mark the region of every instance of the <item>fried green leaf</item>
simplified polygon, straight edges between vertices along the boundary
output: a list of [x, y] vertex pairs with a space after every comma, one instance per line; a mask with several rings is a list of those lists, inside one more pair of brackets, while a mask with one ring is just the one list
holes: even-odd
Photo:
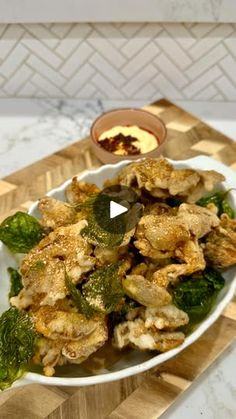
[[34, 329], [33, 322], [27, 313], [20, 311], [15, 307], [12, 307], [5, 312], [4, 312], [0, 318], [0, 390], [3, 390], [11, 386], [13, 382], [22, 376], [26, 369], [27, 364], [33, 356], [35, 342], [37, 335]]
[[10, 275], [10, 284], [9, 299], [12, 297], [17, 296], [23, 287], [22, 283], [22, 279], [20, 274], [16, 269], [9, 267], [7, 270]]
[[92, 209], [95, 202], [99, 195], [98, 193], [94, 193], [92, 194], [84, 201], [77, 204], [76, 205], [76, 209], [82, 209], [84, 208], [88, 209]]
[[[88, 213], [88, 219], [87, 217], [88, 224], [81, 232], [82, 236], [87, 238], [88, 240], [94, 244], [104, 248], [119, 246], [122, 242], [124, 237], [126, 224], [124, 219], [122, 217], [118, 217], [114, 219], [112, 224], [112, 228], [111, 230], [110, 215], [110, 205], [111, 197], [104, 191], [98, 194], [94, 194], [85, 201], [82, 206], [87, 209]], [[113, 197], [114, 201], [117, 198]]]
[[14, 253], [27, 253], [33, 247], [43, 238], [44, 234], [44, 229], [40, 224], [37, 219], [26, 213], [20, 211], [5, 219], [0, 226], [0, 240]]
[[222, 213], [224, 213], [228, 215], [231, 219], [235, 218], [235, 212], [229, 204], [227, 200], [225, 198], [222, 202]]
[[87, 301], [84, 297], [79, 289], [77, 289], [75, 285], [67, 274], [66, 273], [65, 279], [65, 283], [68, 290], [74, 302], [80, 313], [84, 314], [87, 318], [89, 318], [93, 315], [95, 310], [94, 309]]
[[[81, 232], [82, 237], [87, 237], [90, 241], [99, 246], [104, 248], [108, 248], [118, 246], [122, 243], [124, 237], [124, 233], [119, 233], [115, 234], [99, 226], [93, 214], [90, 214], [89, 218], [88, 219], [88, 224]], [[117, 230], [120, 231], [120, 229]]]
[[84, 296], [91, 306], [96, 310], [104, 312], [107, 314], [115, 310], [124, 295], [124, 291], [122, 286], [121, 279], [119, 273], [119, 263], [115, 263], [101, 268], [90, 274], [88, 281], [82, 286], [82, 292]]
[[212, 268], [208, 268], [200, 274], [190, 276], [186, 278], [172, 289], [173, 295], [173, 300], [176, 306], [186, 312], [190, 316], [190, 320], [200, 320], [206, 316], [210, 311], [219, 292], [224, 286], [225, 282], [221, 274]]
[[226, 213], [230, 218], [234, 218], [235, 217], [235, 213], [231, 206], [229, 204], [227, 199], [228, 193], [231, 191], [229, 190], [225, 191], [219, 191], [209, 196], [201, 198], [197, 203], [199, 205], [205, 207], [207, 207], [208, 204], [212, 203], [217, 207], [218, 211], [218, 216], [219, 216], [224, 213]]
[[218, 208], [219, 211], [221, 204], [221, 203], [224, 198], [225, 192], [222, 192], [221, 191], [214, 193], [215, 194], [209, 196], [203, 197], [199, 200], [197, 202], [198, 205], [205, 207], [209, 204], [212, 203]]

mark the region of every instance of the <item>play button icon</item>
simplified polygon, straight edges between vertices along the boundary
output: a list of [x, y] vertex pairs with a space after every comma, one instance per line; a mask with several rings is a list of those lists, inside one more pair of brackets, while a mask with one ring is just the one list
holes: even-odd
[[116, 217], [122, 214], [127, 212], [129, 210], [126, 207], [114, 201], [110, 201], [110, 217], [111, 219]]
[[133, 189], [120, 185], [113, 185], [115, 186], [108, 187], [102, 190], [98, 195], [93, 204], [92, 210], [94, 219], [101, 229], [112, 234], [124, 234], [135, 227], [142, 215], [143, 209], [143, 205], [138, 202], [139, 197]]

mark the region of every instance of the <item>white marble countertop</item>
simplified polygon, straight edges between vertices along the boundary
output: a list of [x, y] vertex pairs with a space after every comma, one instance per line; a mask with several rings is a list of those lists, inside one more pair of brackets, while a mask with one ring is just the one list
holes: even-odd
[[156, 22], [236, 22], [236, 7], [235, 0], [144, 0], [121, 0], [117, 1], [103, 0], [97, 0], [96, 3], [92, 0], [67, 0], [67, 3], [63, 0], [42, 0], [39, 2], [36, 0], [21, 0], [21, 7], [17, 0], [0, 0], [0, 22], [4, 23], [51, 22]]
[[[140, 102], [121, 103], [115, 102], [83, 102], [74, 100], [24, 99], [1, 99], [0, 104], [0, 177], [5, 176], [49, 154], [66, 146], [83, 137], [89, 132], [89, 128], [94, 117], [104, 110], [120, 106], [139, 106], [144, 104]], [[212, 419], [232, 419], [236, 417], [236, 383], [235, 366], [236, 344], [231, 346], [213, 366], [205, 372], [177, 402], [162, 417], [166, 419], [181, 419], [186, 418], [197, 419], [201, 418]], [[199, 102], [178, 102], [180, 106], [194, 113], [219, 130], [236, 140], [235, 104], [223, 103], [214, 104]]]

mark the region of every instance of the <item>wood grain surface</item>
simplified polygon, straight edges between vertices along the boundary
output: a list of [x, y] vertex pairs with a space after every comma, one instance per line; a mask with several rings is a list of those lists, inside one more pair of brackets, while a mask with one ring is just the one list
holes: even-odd
[[[236, 299], [228, 306], [216, 323], [196, 342], [177, 356], [158, 367], [139, 375], [111, 383], [79, 388], [42, 386], [36, 384], [18, 388], [0, 394], [0, 419], [37, 419], [41, 418], [60, 419], [156, 419], [189, 387], [196, 378], [212, 364], [235, 339], [236, 335]], [[59, 185], [67, 179], [80, 173], [86, 169], [90, 169], [100, 166], [101, 162], [93, 154], [90, 149], [90, 142], [88, 138], [72, 145], [1, 180], [0, 181], [0, 220], [19, 209], [27, 210], [33, 201], [44, 195], [48, 190]], [[190, 158], [200, 154], [212, 157], [236, 170], [236, 143], [171, 103], [165, 100], [161, 100], [145, 108], [163, 119], [167, 127], [168, 135], [164, 152], [165, 156], [176, 160]]]

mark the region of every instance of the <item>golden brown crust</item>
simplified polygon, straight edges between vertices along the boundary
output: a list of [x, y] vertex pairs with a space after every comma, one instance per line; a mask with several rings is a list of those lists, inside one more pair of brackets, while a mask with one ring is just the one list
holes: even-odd
[[207, 236], [206, 244], [204, 248], [204, 254], [208, 262], [212, 265], [219, 269], [224, 269], [236, 264], [236, 219], [230, 219], [225, 213], [221, 217], [220, 225]]
[[100, 192], [100, 188], [99, 188], [94, 184], [88, 183], [83, 181], [79, 181], [75, 176], [72, 180], [71, 184], [67, 187], [65, 192], [66, 196], [67, 199], [70, 204], [75, 205], [83, 202], [88, 199], [88, 197], [94, 194], [96, 194]]
[[164, 198], [177, 195], [185, 198], [186, 202], [193, 203], [203, 196], [206, 191], [211, 191], [217, 183], [225, 180], [224, 176], [212, 170], [210, 171], [203, 171], [186, 168], [180, 169], [175, 169], [165, 158], [160, 158], [156, 159], [146, 159], [131, 164], [125, 167], [119, 172], [117, 177], [106, 183], [106, 187], [115, 184], [120, 184], [134, 187], [138, 189], [142, 188], [149, 192], [153, 197]]
[[42, 220], [41, 221], [43, 226], [54, 229], [58, 227], [65, 226], [76, 222], [76, 210], [66, 203], [47, 196], [39, 200], [38, 208], [42, 216]]
[[[96, 240], [86, 238], [81, 230], [88, 225], [88, 218], [91, 208], [87, 205], [80, 205], [89, 198], [91, 202], [100, 189], [95, 185], [73, 179], [65, 192], [69, 203], [62, 202], [50, 197], [40, 199], [39, 206], [42, 216], [42, 222], [51, 232], [22, 259], [20, 270], [24, 287], [17, 296], [11, 298], [11, 303], [22, 310], [27, 310], [34, 322], [39, 338], [33, 362], [43, 365], [45, 375], [52, 376], [55, 372], [55, 366], [67, 363], [81, 363], [105, 343], [108, 338], [108, 321], [110, 314], [100, 314], [101, 306], [96, 306], [97, 312], [87, 306], [93, 301], [84, 292], [84, 286], [90, 279], [89, 275], [98, 269], [103, 270], [108, 264], [116, 264], [118, 280], [101, 276], [102, 282], [96, 283], [94, 298], [103, 301], [100, 292], [104, 292], [104, 300], [109, 296], [110, 286], [114, 295], [119, 294], [119, 302], [114, 306], [123, 320], [114, 329], [114, 345], [120, 349], [128, 345], [143, 350], [167, 351], [181, 344], [185, 338], [184, 334], [177, 329], [187, 324], [189, 320], [187, 314], [172, 304], [171, 284], [179, 281], [182, 277], [205, 269], [206, 261], [218, 268], [224, 268], [236, 263], [236, 220], [230, 220], [225, 214], [219, 219], [214, 204], [204, 208], [193, 203], [225, 178], [216, 172], [195, 170], [188, 168], [176, 169], [164, 158], [137, 161], [123, 168], [115, 179], [107, 181], [105, 185], [122, 184], [134, 188], [144, 209], [144, 213], [136, 227], [126, 233], [120, 246], [111, 248], [98, 247]], [[75, 286], [74, 293], [67, 288], [66, 273]], [[90, 317], [86, 318], [84, 312]]]

